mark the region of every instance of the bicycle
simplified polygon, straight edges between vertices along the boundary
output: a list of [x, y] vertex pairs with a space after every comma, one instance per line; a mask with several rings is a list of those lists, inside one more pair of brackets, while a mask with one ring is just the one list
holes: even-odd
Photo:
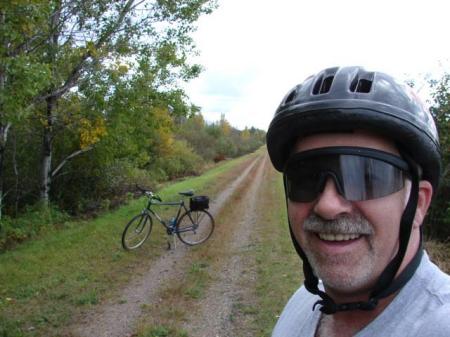
[[[140, 191], [147, 196], [148, 200], [147, 205], [141, 212], [130, 220], [124, 229], [122, 236], [122, 245], [124, 249], [129, 250], [135, 249], [141, 246], [147, 239], [151, 232], [153, 224], [153, 217], [157, 219], [166, 229], [168, 235], [176, 234], [179, 239], [185, 244], [192, 246], [205, 242], [212, 234], [214, 229], [215, 224], [213, 216], [206, 210], [209, 206], [209, 198], [206, 196], [194, 196], [194, 191], [178, 192], [181, 196], [190, 198], [189, 209], [187, 208], [183, 199], [177, 202], [163, 202], [159, 196], [151, 191], [137, 186]], [[178, 206], [177, 214], [168, 221], [163, 220], [159, 214], [151, 208], [153, 205], [162, 206]]]

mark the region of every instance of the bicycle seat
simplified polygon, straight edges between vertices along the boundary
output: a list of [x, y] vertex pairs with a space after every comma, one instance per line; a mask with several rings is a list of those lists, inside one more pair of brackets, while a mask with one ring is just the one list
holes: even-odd
[[185, 196], [190, 197], [194, 195], [194, 191], [190, 190], [189, 191], [179, 192], [179, 194]]

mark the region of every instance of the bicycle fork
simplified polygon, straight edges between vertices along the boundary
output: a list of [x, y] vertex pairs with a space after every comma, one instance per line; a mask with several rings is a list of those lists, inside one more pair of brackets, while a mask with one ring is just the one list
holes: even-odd
[[174, 250], [176, 249], [176, 236], [174, 235], [176, 227], [176, 223], [172, 218], [169, 222], [169, 226], [168, 226], [166, 231], [168, 236], [167, 245], [167, 250], [171, 250], [171, 246], [170, 237], [172, 237]]

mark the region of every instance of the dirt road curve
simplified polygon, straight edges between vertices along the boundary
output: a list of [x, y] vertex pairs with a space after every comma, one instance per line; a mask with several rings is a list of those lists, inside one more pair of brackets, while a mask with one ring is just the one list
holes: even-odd
[[[221, 259], [218, 272], [199, 304], [199, 309], [187, 319], [184, 327], [190, 336], [207, 337], [217, 337], [236, 336], [236, 331], [242, 323], [237, 319], [231, 319], [236, 302], [247, 296], [240, 285], [243, 273], [247, 282], [254, 276], [254, 272], [246, 268], [245, 250], [251, 243], [251, 234], [256, 224], [258, 208], [259, 188], [261, 184], [264, 171], [268, 169], [268, 157], [264, 155], [254, 159], [227, 188], [214, 198], [210, 208], [211, 213], [216, 216], [234, 193], [242, 193], [240, 199], [243, 204], [236, 208], [236, 214], [233, 214], [233, 225], [228, 228], [233, 231], [226, 243], [229, 248], [228, 253]], [[145, 273], [136, 277], [122, 292], [119, 298], [124, 299], [118, 303], [117, 301], [103, 304], [93, 313], [89, 314], [86, 319], [70, 329], [73, 336], [84, 337], [116, 337], [133, 336], [137, 320], [141, 314], [143, 305], [150, 305], [159, 300], [158, 293], [166, 283], [172, 280], [183, 278], [182, 262], [190, 248], [178, 242], [176, 249], [167, 252], [156, 261], [152, 261]], [[216, 217], [217, 226], [221, 225]]]

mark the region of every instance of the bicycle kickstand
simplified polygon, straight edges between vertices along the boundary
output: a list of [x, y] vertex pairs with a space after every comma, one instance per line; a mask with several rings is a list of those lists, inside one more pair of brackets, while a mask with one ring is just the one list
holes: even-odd
[[169, 237], [167, 239], [167, 250], [171, 250], [172, 248], [171, 242], [170, 241], [170, 237], [174, 238], [173, 239], [173, 249], [176, 250], [176, 236], [174, 235], [169, 235]]

